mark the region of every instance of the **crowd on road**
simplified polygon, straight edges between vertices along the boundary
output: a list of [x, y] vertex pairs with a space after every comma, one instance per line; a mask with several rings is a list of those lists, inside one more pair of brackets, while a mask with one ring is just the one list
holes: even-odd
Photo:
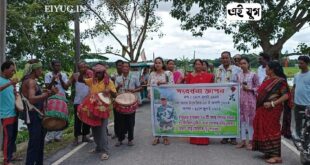
[[[294, 86], [290, 88], [287, 82], [287, 78], [280, 63], [276, 60], [272, 60], [268, 54], [262, 53], [258, 56], [260, 65], [256, 72], [251, 71], [249, 59], [245, 56], [236, 55], [232, 57], [229, 51], [225, 51], [220, 54], [221, 65], [215, 69], [212, 64], [200, 59], [195, 59], [193, 65], [195, 71], [183, 73], [176, 68], [174, 59], [165, 61], [160, 57], [154, 58], [154, 65], [149, 69], [145, 68], [141, 74], [137, 74], [131, 71], [130, 63], [119, 60], [115, 62], [116, 68], [116, 73], [109, 75], [107, 71], [107, 65], [99, 62], [90, 68], [84, 60], [77, 63], [78, 71], [69, 76], [61, 70], [61, 63], [58, 59], [51, 62], [51, 71], [45, 74], [44, 86], [39, 85], [38, 79], [43, 76], [42, 63], [37, 59], [29, 60], [25, 67], [23, 76], [21, 80], [13, 78], [16, 71], [16, 65], [11, 61], [4, 62], [1, 66], [0, 89], [0, 116], [3, 128], [3, 153], [5, 165], [12, 165], [17, 158], [13, 155], [16, 150], [16, 143], [18, 118], [23, 119], [27, 125], [29, 133], [29, 139], [26, 160], [26, 165], [43, 165], [44, 145], [48, 143], [61, 141], [62, 131], [68, 124], [67, 118], [68, 114], [66, 92], [71, 85], [74, 90], [74, 145], [79, 145], [79, 136], [82, 136], [82, 142], [91, 142], [90, 132], [97, 147], [89, 152], [100, 154], [100, 160], [109, 160], [108, 135], [108, 119], [112, 110], [114, 118], [114, 134], [112, 138], [117, 140], [114, 147], [122, 146], [127, 136], [127, 146], [134, 146], [135, 113], [143, 97], [153, 98], [149, 91], [150, 86], [168, 84], [226, 83], [230, 82], [240, 83], [240, 124], [241, 136], [238, 144], [237, 138], [222, 139], [220, 143], [234, 145], [238, 148], [262, 152], [267, 163], [273, 164], [282, 162], [281, 153], [281, 135], [288, 139], [292, 139], [291, 126], [291, 110], [294, 110], [296, 125], [296, 135], [301, 137], [302, 116], [300, 112], [305, 110], [306, 106], [310, 105], [310, 73], [307, 68], [310, 62], [309, 56], [299, 56], [298, 65], [301, 71], [294, 76]], [[189, 144], [209, 145], [209, 138], [190, 137]], [[170, 144], [170, 138], [155, 136], [151, 145], [157, 145], [162, 141], [166, 145]], [[166, 97], [159, 98], [163, 104], [159, 113], [165, 111], [169, 112], [169, 105], [165, 104]], [[16, 91], [15, 85], [20, 82], [20, 90]], [[169, 121], [161, 121], [161, 125], [169, 125]], [[283, 113], [282, 123], [279, 121]]]

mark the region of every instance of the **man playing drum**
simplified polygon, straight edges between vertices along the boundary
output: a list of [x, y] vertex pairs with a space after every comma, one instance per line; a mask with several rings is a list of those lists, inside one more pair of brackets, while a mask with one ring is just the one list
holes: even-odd
[[[123, 62], [122, 71], [122, 75], [117, 77], [115, 81], [117, 92], [118, 90], [118, 94], [121, 94], [126, 92], [133, 93], [136, 95], [142, 89], [140, 85], [139, 77], [135, 74], [130, 73], [130, 63], [128, 62]], [[133, 110], [133, 113], [124, 114], [122, 113], [116, 112], [119, 113], [119, 119], [120, 123], [119, 128], [119, 132], [118, 141], [115, 146], [119, 146], [122, 145], [122, 141], [125, 139], [125, 135], [128, 131], [128, 146], [133, 146], [133, 141], [132, 143], [133, 138], [135, 121], [135, 111], [137, 107], [138, 106], [133, 106], [128, 108], [133, 108], [135, 109], [130, 109], [131, 113]]]
[[[94, 78], [84, 79], [81, 75], [77, 81], [85, 83], [90, 89], [90, 94], [95, 94], [102, 93], [106, 97], [115, 97], [116, 95], [116, 91], [115, 87], [113, 83], [106, 72], [106, 69], [104, 65], [100, 63], [97, 63], [93, 68], [94, 74]], [[92, 127], [92, 131], [96, 145], [96, 149], [90, 152], [97, 152], [102, 153], [101, 158], [101, 160], [106, 160], [109, 158], [108, 149], [108, 141], [107, 132], [108, 118], [109, 114], [107, 114], [107, 118], [101, 119], [101, 125], [99, 126]], [[106, 112], [109, 113], [109, 111]]]

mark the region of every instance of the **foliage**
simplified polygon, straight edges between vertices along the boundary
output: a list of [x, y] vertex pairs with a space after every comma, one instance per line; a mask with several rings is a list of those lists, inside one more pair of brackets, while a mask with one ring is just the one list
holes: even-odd
[[[240, 51], [248, 52], [253, 48], [261, 47], [265, 53], [271, 54], [274, 58], [278, 58], [281, 53], [282, 48], [285, 42], [297, 32], [306, 24], [309, 24], [310, 20], [310, 0], [298, 0], [294, 1], [284, 0], [253, 0], [252, 3], [260, 3], [262, 6], [262, 19], [259, 21], [253, 21], [241, 22], [243, 21], [228, 22], [225, 17], [227, 4], [231, 2], [230, 0], [215, 0], [211, 1], [203, 0], [173, 0], [173, 8], [171, 11], [171, 15], [182, 22], [182, 29], [191, 31], [194, 36], [201, 36], [206, 29], [211, 27], [220, 30], [224, 30], [226, 34], [232, 34], [235, 47]], [[249, 1], [241, 0], [236, 0], [235, 2], [244, 3]], [[193, 12], [198, 6], [199, 12], [195, 13]]]
[[[18, 0], [8, 0], [7, 27], [7, 44], [8, 48], [6, 53], [9, 59], [14, 57], [18, 62], [22, 62], [30, 58], [38, 58], [43, 62], [45, 69], [48, 69], [51, 60], [58, 59], [63, 62], [63, 68], [67, 71], [73, 68], [73, 63], [68, 61], [72, 61], [74, 54], [74, 35], [73, 31], [69, 26], [74, 18], [73, 13], [65, 12], [45, 12], [45, 5], [73, 5], [78, 4], [79, 0], [53, 0], [49, 1], [41, 0], [28, 0], [24, 1]], [[81, 45], [81, 49], [84, 53], [90, 50], [86, 45]]]
[[[97, 5], [89, 3], [86, 3], [86, 5], [92, 14], [87, 15], [91, 18], [95, 17], [96, 23], [95, 27], [91, 29], [88, 29], [84, 35], [85, 38], [98, 36], [103, 34], [112, 36], [114, 40], [118, 43], [119, 47], [118, 49], [110, 45], [105, 48], [105, 53], [112, 54], [123, 58], [128, 61], [133, 62], [137, 62], [139, 58], [145, 39], [149, 37], [148, 34], [153, 33], [158, 33], [159, 29], [162, 25], [160, 18], [156, 16], [154, 12], [157, 5], [157, 0], [103, 0], [96, 2]], [[122, 34], [117, 34], [116, 28], [123, 28]], [[160, 32], [158, 36], [163, 36]]]

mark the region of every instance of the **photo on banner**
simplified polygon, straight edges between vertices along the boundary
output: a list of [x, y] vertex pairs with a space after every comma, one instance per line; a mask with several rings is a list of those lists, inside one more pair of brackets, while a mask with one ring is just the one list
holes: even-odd
[[152, 97], [151, 102], [152, 126], [153, 134], [155, 136], [193, 137], [209, 137], [213, 138], [236, 137], [240, 137], [240, 128], [239, 130], [240, 122], [240, 104], [239, 100], [240, 92], [240, 86], [236, 83], [225, 83], [221, 84], [185, 84], [171, 85], [151, 86], [151, 93]]

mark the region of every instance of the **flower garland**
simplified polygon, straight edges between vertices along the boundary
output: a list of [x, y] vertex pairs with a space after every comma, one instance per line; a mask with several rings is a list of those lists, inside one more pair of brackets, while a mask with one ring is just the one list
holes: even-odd
[[[230, 66], [229, 67], [226, 72], [225, 81], [225, 82], [229, 82], [232, 74], [232, 70]], [[219, 68], [216, 79], [217, 82], [221, 82], [222, 80], [222, 76], [223, 68]]]

